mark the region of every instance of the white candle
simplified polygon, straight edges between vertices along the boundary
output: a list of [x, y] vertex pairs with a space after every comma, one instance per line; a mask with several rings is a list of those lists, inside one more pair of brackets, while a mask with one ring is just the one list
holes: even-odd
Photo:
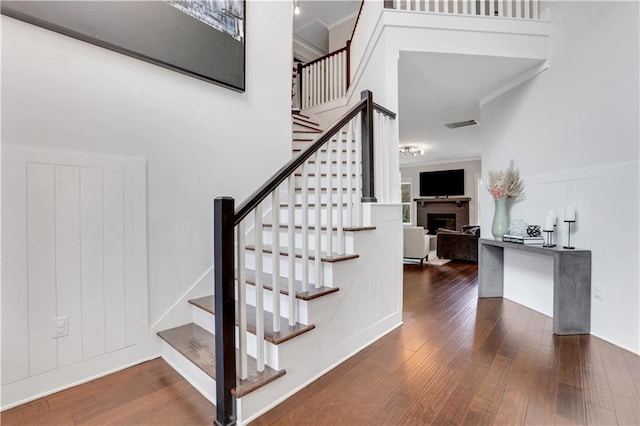
[[554, 210], [549, 210], [547, 214], [552, 217], [553, 225], [554, 227], [557, 223], [557, 218], [556, 214]]
[[555, 217], [548, 214], [545, 217], [543, 230], [546, 231], [553, 231], [555, 219]]
[[565, 207], [565, 221], [575, 221], [576, 211], [575, 212], [575, 207], [571, 205], [569, 205]]

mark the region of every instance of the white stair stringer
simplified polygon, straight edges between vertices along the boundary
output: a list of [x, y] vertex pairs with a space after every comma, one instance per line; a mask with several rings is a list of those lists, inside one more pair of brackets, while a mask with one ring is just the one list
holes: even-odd
[[364, 209], [367, 220], [377, 230], [354, 233], [354, 248], [360, 257], [344, 262], [337, 262], [330, 272], [340, 291], [308, 302], [308, 320], [317, 328], [278, 345], [278, 365], [286, 370], [286, 375], [238, 399], [237, 403], [240, 425], [249, 422], [287, 398], [362, 349], [402, 324], [402, 276], [396, 269], [402, 269], [402, 260], [393, 258], [401, 255], [402, 234], [399, 205], [372, 205]]

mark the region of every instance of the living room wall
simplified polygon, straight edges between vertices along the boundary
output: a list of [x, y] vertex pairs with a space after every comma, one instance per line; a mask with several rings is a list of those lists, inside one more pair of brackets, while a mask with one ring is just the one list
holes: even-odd
[[[275, 1], [248, 1], [246, 9], [246, 92], [239, 93], [10, 18], [2, 16], [2, 146], [15, 146], [143, 158], [146, 162], [148, 300], [138, 300], [149, 307], [149, 324], [155, 323], [194, 284], [200, 282], [206, 290], [212, 284], [208, 272], [212, 265], [212, 207], [214, 196], [232, 195], [238, 204], [291, 157], [290, 81], [292, 8], [290, 3]], [[90, 372], [72, 366], [48, 382], [41, 377], [33, 393], [41, 392], [118, 367], [93, 360]], [[3, 214], [14, 207], [2, 201]], [[12, 348], [3, 346], [3, 362], [6, 354]]]
[[[639, 4], [635, 2], [550, 2], [552, 32], [549, 41], [550, 68], [530, 81], [498, 98], [481, 108], [482, 137], [482, 175], [486, 176], [489, 170], [506, 169], [512, 159], [524, 178], [526, 197], [511, 206], [511, 218], [521, 218], [529, 223], [542, 224], [546, 210], [555, 210], [559, 217], [556, 241], [560, 244], [566, 243], [566, 225], [562, 222], [565, 205], [575, 205], [577, 220], [572, 237], [574, 246], [592, 250], [592, 296], [598, 286], [602, 291], [602, 299], [591, 299], [591, 333], [640, 354], [640, 340], [639, 205], [639, 54]], [[505, 285], [505, 295], [520, 303], [530, 306], [545, 302], [536, 299], [552, 293], [551, 280], [543, 279], [535, 289], [524, 289], [515, 279]], [[515, 259], [512, 274], [538, 275], [540, 264], [533, 255], [523, 259]], [[481, 202], [483, 236], [489, 236], [494, 207], [490, 195], [483, 191]]]
[[478, 211], [478, 180], [481, 176], [481, 160], [473, 160], [471, 161], [431, 164], [412, 166], [401, 166], [400, 170], [402, 182], [412, 182], [412, 224], [416, 225], [416, 204], [413, 199], [420, 197], [420, 181], [419, 176], [420, 172], [459, 169], [464, 169], [465, 173], [465, 192], [464, 197], [472, 198], [469, 204], [469, 214], [470, 224], [479, 224]]

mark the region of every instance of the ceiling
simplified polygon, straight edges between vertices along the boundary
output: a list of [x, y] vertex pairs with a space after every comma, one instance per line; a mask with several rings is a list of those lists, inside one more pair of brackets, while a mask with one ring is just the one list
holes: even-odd
[[294, 15], [293, 32], [294, 39], [302, 42], [314, 48], [323, 54], [328, 53], [329, 41], [329, 28], [357, 14], [360, 7], [361, 1], [345, 0], [320, 1], [316, 0], [299, 0], [300, 14]]
[[443, 124], [474, 119], [480, 121], [479, 100], [536, 65], [540, 60], [453, 54], [410, 52], [401, 52], [399, 62], [399, 113], [400, 145], [414, 147], [424, 150], [424, 155], [413, 157], [400, 157], [400, 166], [457, 161], [468, 159], [481, 158], [480, 133], [482, 124], [450, 130]]

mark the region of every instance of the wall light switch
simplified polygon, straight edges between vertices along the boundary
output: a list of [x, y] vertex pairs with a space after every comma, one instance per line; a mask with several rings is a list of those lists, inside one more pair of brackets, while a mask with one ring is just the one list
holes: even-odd
[[69, 318], [70, 317], [66, 316], [59, 317], [53, 318], [55, 329], [54, 338], [66, 336], [69, 334]]

